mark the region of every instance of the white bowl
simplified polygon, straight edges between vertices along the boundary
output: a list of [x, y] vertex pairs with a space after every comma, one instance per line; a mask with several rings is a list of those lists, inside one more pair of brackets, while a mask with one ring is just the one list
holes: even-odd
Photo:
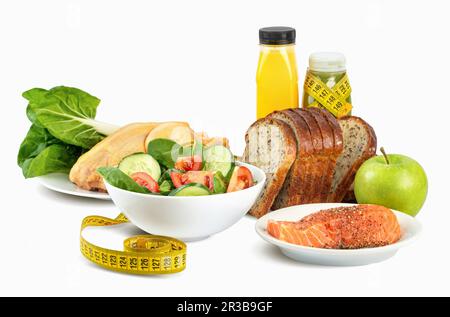
[[262, 217], [256, 222], [255, 227], [258, 234], [266, 241], [280, 248], [283, 254], [297, 261], [313, 264], [336, 266], [352, 266], [365, 265], [383, 261], [395, 255], [398, 250], [414, 241], [419, 235], [421, 231], [421, 224], [414, 218], [404, 213], [393, 210], [399, 222], [402, 232], [402, 236], [400, 240], [393, 244], [381, 247], [346, 250], [338, 249], [327, 249], [307, 247], [289, 243], [273, 237], [266, 231], [268, 219], [279, 220], [296, 221], [312, 213], [325, 209], [343, 206], [350, 206], [355, 204], [332, 203], [325, 204], [310, 204], [294, 206], [277, 210]]
[[186, 241], [191, 241], [203, 239], [211, 235], [222, 231], [234, 224], [244, 216], [255, 202], [262, 190], [266, 179], [265, 173], [257, 167], [243, 163], [236, 163], [250, 169], [257, 184], [249, 188], [236, 192], [203, 196], [170, 196], [150, 195], [131, 192], [113, 186], [105, 181], [105, 185], [112, 200], [122, 213], [135, 225], [146, 232], [157, 235], [171, 236]]

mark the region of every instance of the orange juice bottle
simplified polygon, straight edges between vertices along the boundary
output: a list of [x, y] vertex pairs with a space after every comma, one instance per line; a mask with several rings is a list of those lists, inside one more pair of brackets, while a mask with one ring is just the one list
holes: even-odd
[[295, 29], [288, 27], [267, 27], [259, 29], [260, 49], [260, 54], [256, 77], [257, 87], [257, 119], [262, 118], [274, 111], [298, 107], [298, 78], [295, 51]]

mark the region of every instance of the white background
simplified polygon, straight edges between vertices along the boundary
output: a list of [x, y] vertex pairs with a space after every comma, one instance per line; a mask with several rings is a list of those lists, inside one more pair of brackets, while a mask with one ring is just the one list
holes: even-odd
[[[338, 295], [450, 295], [450, 252], [448, 196], [449, 97], [450, 77], [448, 35], [450, 25], [448, 1], [114, 1], [3, 1], [0, 7], [1, 157], [1, 228], [0, 295], [181, 295], [287, 296]], [[81, 88], [103, 99], [96, 118], [108, 122], [122, 124], [138, 121], [187, 120], [197, 130], [204, 130], [213, 135], [227, 135], [236, 154], [243, 150], [245, 129], [255, 120], [255, 74], [258, 56], [258, 27], [287, 24], [296, 28], [298, 66], [302, 85], [308, 56], [312, 51], [335, 50], [345, 53], [348, 63], [348, 72], [353, 88], [354, 113], [364, 118], [375, 128], [379, 142], [387, 151], [409, 155], [421, 163], [429, 176], [429, 196], [418, 218], [423, 223], [425, 231], [420, 240], [384, 263], [355, 268], [335, 268], [306, 265], [289, 260], [259, 238], [254, 231], [254, 219], [247, 217], [226, 231], [203, 241], [188, 244], [188, 268], [182, 273], [170, 276], [144, 277], [119, 274], [100, 269], [85, 261], [78, 249], [79, 226], [83, 217], [92, 214], [115, 216], [118, 212], [112, 203], [71, 197], [46, 190], [33, 180], [24, 180], [16, 163], [17, 150], [29, 127], [25, 114], [26, 103], [20, 93], [33, 87], [49, 88], [61, 84]]]

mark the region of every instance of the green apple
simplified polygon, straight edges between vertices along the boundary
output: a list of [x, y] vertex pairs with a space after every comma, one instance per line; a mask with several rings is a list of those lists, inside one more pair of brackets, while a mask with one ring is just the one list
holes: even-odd
[[354, 190], [357, 202], [363, 204], [373, 204], [382, 205], [386, 207], [406, 213], [412, 216], [416, 216], [424, 204], [427, 194], [428, 186], [427, 177], [424, 170], [418, 162], [406, 156], [398, 154], [385, 155], [383, 148], [381, 148], [383, 155], [372, 157], [361, 165], [355, 177]]

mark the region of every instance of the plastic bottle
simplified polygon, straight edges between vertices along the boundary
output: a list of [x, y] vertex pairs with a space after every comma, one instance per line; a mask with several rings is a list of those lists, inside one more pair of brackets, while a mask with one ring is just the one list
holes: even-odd
[[289, 108], [295, 108], [299, 106], [298, 95], [298, 80], [297, 67], [295, 53], [295, 29], [288, 27], [268, 27], [259, 29], [260, 49], [260, 54], [256, 77], [257, 87], [257, 119], [262, 118], [276, 110], [281, 110]]

